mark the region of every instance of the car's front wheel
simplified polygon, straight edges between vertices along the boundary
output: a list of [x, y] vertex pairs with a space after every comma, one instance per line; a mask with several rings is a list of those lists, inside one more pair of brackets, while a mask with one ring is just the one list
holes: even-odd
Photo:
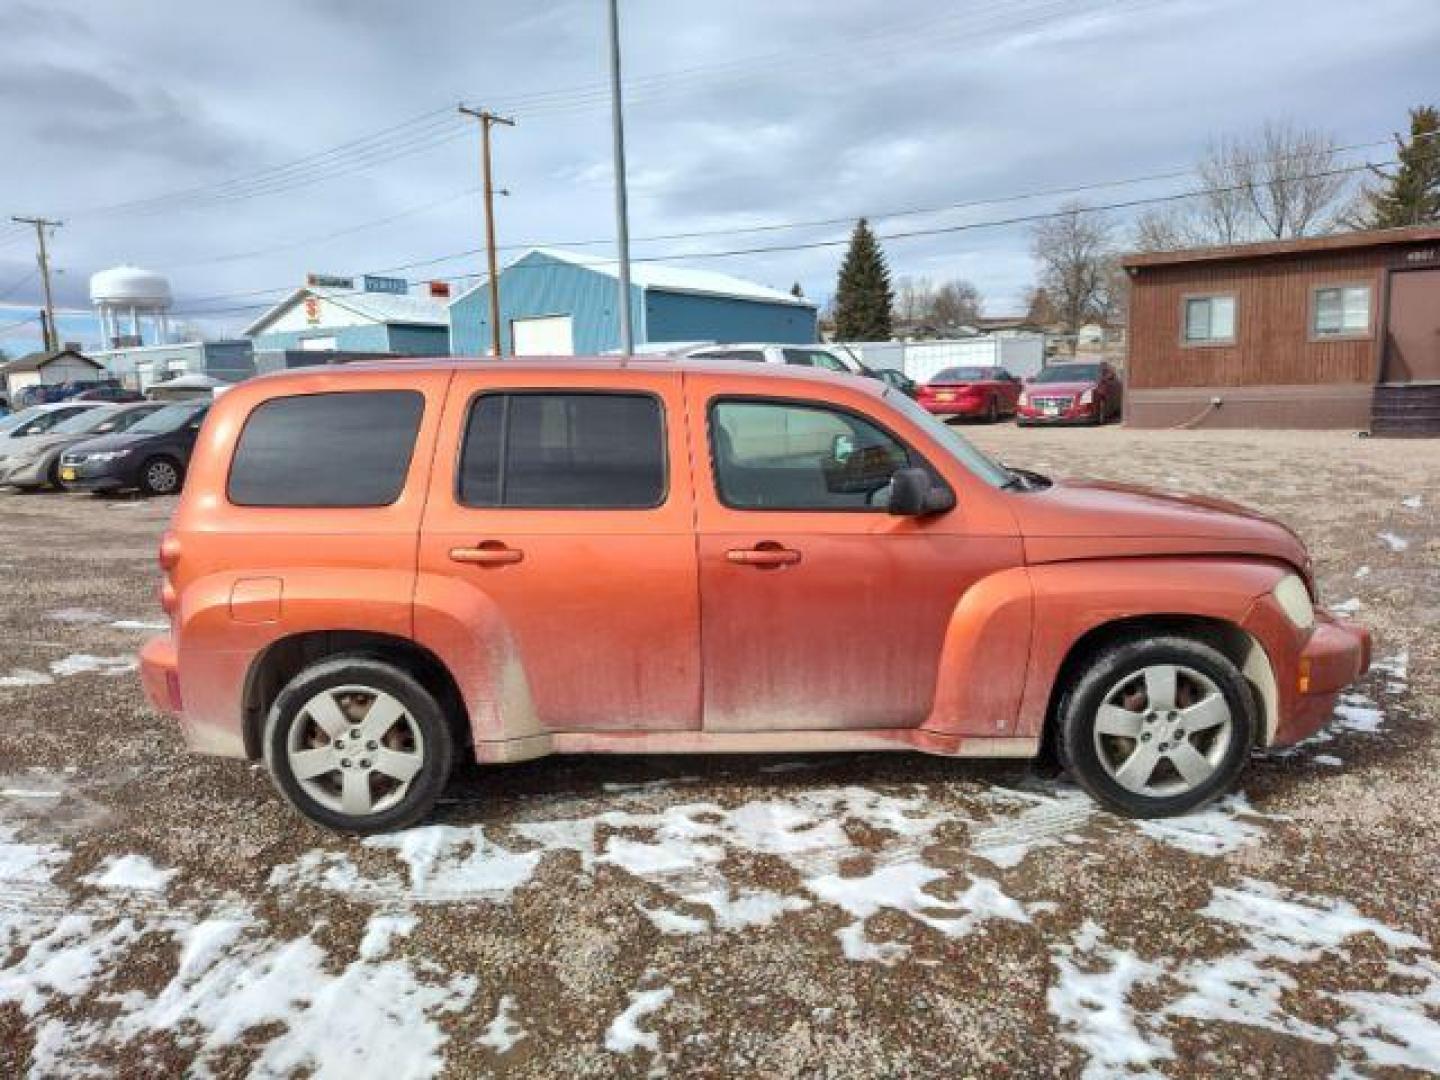
[[263, 740], [264, 760], [279, 792], [308, 819], [335, 830], [365, 834], [404, 829], [429, 814], [450, 776], [454, 741], [443, 710], [435, 697], [408, 672], [390, 663], [367, 657], [339, 657], [313, 665], [300, 673], [281, 691], [270, 711]]
[[1170, 635], [1129, 640], [1099, 651], [1079, 674], [1062, 707], [1060, 737], [1062, 756], [1079, 783], [1099, 802], [1118, 813], [1138, 817], [1164, 817], [1188, 812], [1229, 789], [1242, 771], [1255, 740], [1258, 721], [1253, 695], [1236, 665], [1213, 647], [1194, 639]]

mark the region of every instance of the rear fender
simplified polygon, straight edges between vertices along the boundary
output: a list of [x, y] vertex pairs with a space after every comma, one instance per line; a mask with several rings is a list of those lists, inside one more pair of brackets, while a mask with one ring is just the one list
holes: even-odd
[[476, 754], [484, 760], [485, 744], [524, 739], [545, 734], [540, 725], [517, 642], [498, 605], [487, 594], [452, 577], [422, 573], [418, 576], [414, 600], [414, 639], [431, 652], [452, 672], [468, 710]]

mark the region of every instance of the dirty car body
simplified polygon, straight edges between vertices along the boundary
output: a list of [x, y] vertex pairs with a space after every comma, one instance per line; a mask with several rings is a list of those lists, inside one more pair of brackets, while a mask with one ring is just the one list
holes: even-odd
[[999, 466], [907, 397], [873, 380], [765, 364], [595, 360], [389, 362], [266, 376], [240, 384], [216, 403], [198, 439], [185, 489], [160, 553], [171, 631], [146, 645], [141, 668], [150, 702], [177, 717], [194, 750], [266, 761], [281, 793], [311, 819], [359, 833], [406, 826], [429, 811], [456, 759], [498, 764], [558, 753], [906, 750], [965, 757], [1035, 757], [1055, 745], [1089, 791], [1113, 809], [1144, 816], [1183, 812], [1228, 788], [1253, 748], [1294, 743], [1324, 724], [1338, 692], [1369, 665], [1369, 635], [1317, 609], [1307, 550], [1285, 526], [1228, 504], [1103, 484], [1062, 483]]

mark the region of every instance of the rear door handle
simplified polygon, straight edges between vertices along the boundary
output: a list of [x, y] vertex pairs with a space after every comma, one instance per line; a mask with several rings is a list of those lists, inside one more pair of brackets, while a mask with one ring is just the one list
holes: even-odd
[[449, 556], [452, 561], [485, 566], [498, 566], [518, 563], [523, 560], [525, 554], [522, 550], [511, 548], [498, 541], [486, 541], [474, 547], [455, 547], [450, 550]]
[[777, 544], [765, 543], [749, 549], [732, 549], [727, 551], [726, 556], [728, 561], [735, 564], [753, 566], [763, 568], [793, 565], [801, 562], [801, 552], [785, 548]]

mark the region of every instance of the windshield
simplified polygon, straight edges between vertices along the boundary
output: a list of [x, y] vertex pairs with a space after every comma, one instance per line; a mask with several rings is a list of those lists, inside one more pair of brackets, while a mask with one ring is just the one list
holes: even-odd
[[1088, 382], [1098, 380], [1101, 368], [1096, 364], [1070, 363], [1047, 367], [1033, 377], [1032, 383]]
[[183, 402], [165, 406], [134, 425], [129, 431], [136, 434], [161, 434], [177, 431], [201, 416], [207, 405], [190, 402]]
[[990, 378], [990, 369], [982, 367], [953, 367], [942, 370], [933, 377], [932, 382], [965, 382], [986, 380]]
[[37, 415], [42, 411], [34, 406], [12, 413], [0, 420], [0, 434], [12, 431]]
[[107, 408], [94, 408], [80, 412], [54, 425], [50, 430], [50, 434], [89, 434], [116, 417], [118, 410]]
[[1005, 487], [1015, 482], [1012, 474], [973, 445], [954, 428], [944, 423], [906, 395], [888, 388], [884, 393], [885, 400], [939, 443], [969, 471], [993, 487]]

